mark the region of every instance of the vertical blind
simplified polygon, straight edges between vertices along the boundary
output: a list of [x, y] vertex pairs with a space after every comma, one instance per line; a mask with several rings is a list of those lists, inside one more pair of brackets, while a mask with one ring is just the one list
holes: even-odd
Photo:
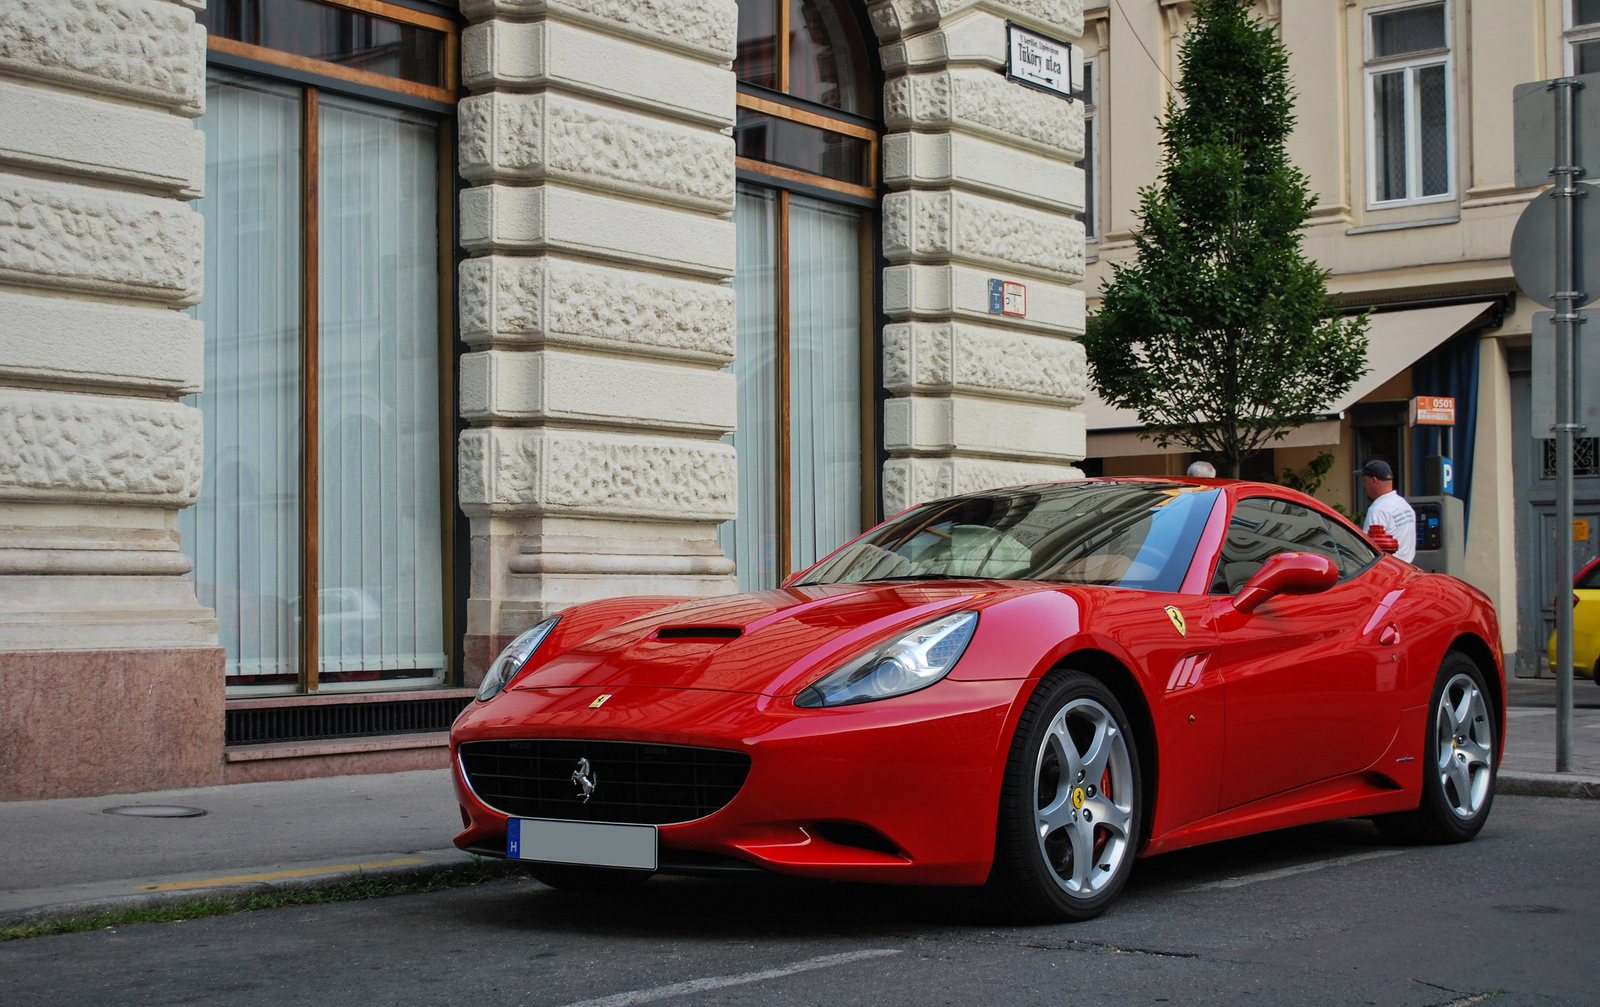
[[300, 108], [298, 90], [214, 72], [208, 87], [208, 111], [200, 123], [206, 139], [206, 196], [197, 204], [205, 219], [205, 300], [192, 311], [205, 325], [204, 392], [185, 399], [203, 412], [205, 448], [201, 499], [178, 516], [184, 549], [194, 561], [198, 599], [216, 610], [227, 675], [236, 681], [293, 680], [298, 674], [299, 510], [300, 198]]
[[738, 520], [721, 525], [718, 538], [726, 554], [735, 561], [740, 591], [764, 590], [777, 586], [777, 482], [778, 218], [777, 193], [771, 189], [740, 185], [735, 214], [737, 248], [735, 288], [737, 309], [735, 359], [731, 368], [736, 376], [737, 395], [736, 432], [727, 438], [736, 447], [738, 461]]
[[372, 672], [444, 670], [438, 374], [438, 308], [437, 125], [402, 113], [323, 97], [320, 112], [320, 517], [320, 673], [332, 679]]
[[[861, 332], [860, 211], [793, 194], [788, 197], [788, 296], [789, 381], [786, 390], [789, 424], [789, 568], [802, 569], [860, 532], [862, 461], [860, 336]], [[729, 438], [738, 452], [739, 518], [721, 527], [719, 538], [726, 554], [735, 560], [741, 591], [768, 589], [778, 584], [779, 400], [779, 201], [775, 190], [741, 185], [735, 215], [738, 246], [736, 267], [737, 323], [736, 358], [731, 368], [737, 377], [737, 431]]]
[[789, 201], [790, 365], [791, 455], [791, 569], [802, 570], [861, 531], [861, 304], [860, 211], [792, 194]]

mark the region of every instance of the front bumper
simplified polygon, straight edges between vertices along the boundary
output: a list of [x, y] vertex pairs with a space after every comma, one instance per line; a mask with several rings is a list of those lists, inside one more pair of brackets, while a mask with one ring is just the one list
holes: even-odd
[[[453, 780], [467, 827], [454, 841], [460, 848], [491, 852], [504, 849], [507, 816], [479, 800], [464, 776], [457, 748], [462, 742], [514, 738], [568, 738], [701, 746], [743, 751], [751, 756], [751, 770], [742, 788], [725, 807], [700, 820], [659, 827], [664, 862], [713, 863], [721, 857], [786, 874], [867, 882], [971, 886], [984, 882], [992, 862], [999, 791], [1013, 723], [1029, 681], [946, 681], [899, 698], [835, 709], [801, 710], [786, 698], [689, 689], [617, 688], [599, 710], [589, 705], [602, 693], [594, 687], [515, 689], [464, 711], [452, 730]], [[888, 843], [847, 844], [869, 828]]]

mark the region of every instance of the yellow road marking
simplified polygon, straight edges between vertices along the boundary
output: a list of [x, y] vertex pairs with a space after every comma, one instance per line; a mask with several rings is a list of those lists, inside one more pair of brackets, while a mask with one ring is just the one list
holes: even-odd
[[352, 870], [362, 870], [429, 862], [424, 857], [405, 857], [391, 860], [288, 870], [235, 876], [137, 886], [140, 890], [155, 891], [171, 891], [247, 882], [276, 880], [294, 877], [301, 877]]

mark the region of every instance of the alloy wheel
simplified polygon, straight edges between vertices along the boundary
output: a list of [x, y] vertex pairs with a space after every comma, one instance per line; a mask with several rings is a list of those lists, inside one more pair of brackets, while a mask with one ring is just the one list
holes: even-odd
[[1482, 692], [1470, 676], [1459, 672], [1451, 678], [1441, 693], [1437, 713], [1437, 771], [1446, 803], [1458, 818], [1471, 819], [1488, 799], [1492, 776], [1493, 754], [1493, 735], [1487, 707]]
[[1036, 834], [1045, 863], [1058, 886], [1075, 899], [1093, 897], [1113, 881], [1124, 858], [1129, 855], [1135, 791], [1127, 741], [1110, 711], [1094, 699], [1078, 698], [1058, 711], [1047, 730], [1045, 744], [1040, 747], [1035, 773]]

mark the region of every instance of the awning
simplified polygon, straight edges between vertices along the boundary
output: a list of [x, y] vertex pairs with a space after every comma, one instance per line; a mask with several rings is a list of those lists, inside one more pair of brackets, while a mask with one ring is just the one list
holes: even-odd
[[[1373, 313], [1368, 330], [1368, 373], [1329, 408], [1322, 418], [1289, 433], [1285, 438], [1274, 443], [1273, 447], [1293, 447], [1338, 444], [1342, 417], [1350, 407], [1477, 320], [1487, 310], [1497, 302], [1485, 301], [1454, 305]], [[1188, 452], [1176, 443], [1164, 449], [1138, 435], [1143, 429], [1134, 411], [1110, 407], [1090, 389], [1079, 409], [1086, 415], [1088, 457], [1117, 457]]]

